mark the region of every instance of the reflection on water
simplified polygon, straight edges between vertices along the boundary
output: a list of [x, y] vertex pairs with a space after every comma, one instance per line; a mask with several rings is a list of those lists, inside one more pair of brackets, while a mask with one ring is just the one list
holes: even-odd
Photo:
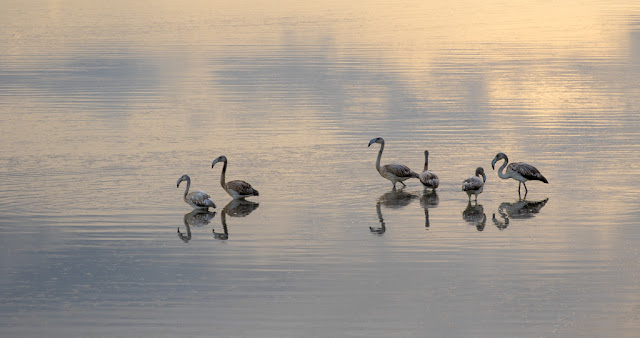
[[192, 236], [190, 227], [203, 227], [209, 224], [216, 214], [216, 212], [194, 209], [194, 210], [184, 215], [183, 220], [186, 230], [186, 234], [181, 233], [178, 226], [177, 233], [179, 238], [186, 243], [190, 241]]
[[487, 218], [482, 204], [478, 205], [476, 201], [473, 205], [470, 200], [465, 208], [462, 213], [463, 219], [472, 225], [476, 226], [478, 231], [483, 231], [485, 227]]
[[222, 210], [222, 214], [228, 215], [232, 217], [245, 217], [251, 214], [255, 210], [259, 207], [259, 203], [243, 199], [234, 199], [229, 202]]
[[510, 219], [526, 219], [534, 217], [548, 202], [549, 198], [545, 198], [544, 200], [534, 201], [528, 201], [524, 199], [520, 199], [517, 201], [512, 203], [506, 202], [501, 203], [498, 209], [498, 214], [503, 220], [496, 219], [496, 215], [494, 212], [492, 219], [495, 225], [501, 230], [505, 229], [510, 223]]
[[407, 192], [402, 189], [392, 189], [392, 190], [380, 196], [377, 201], [387, 208], [394, 209], [400, 209], [405, 207], [410, 204], [415, 199], [419, 197], [415, 194], [410, 192]]
[[229, 202], [221, 211], [221, 223], [223, 230], [222, 232], [216, 232], [214, 227], [213, 231], [214, 239], [222, 240], [226, 240], [229, 238], [229, 234], [226, 220], [226, 216], [235, 217], [244, 217], [250, 214], [259, 207], [259, 203], [242, 199], [234, 199]]
[[386, 231], [386, 227], [383, 216], [381, 210], [381, 202], [378, 200], [376, 203], [376, 210], [379, 222], [380, 222], [380, 226], [378, 227], [369, 227], [370, 231], [370, 232], [378, 234], [384, 234]]
[[438, 194], [435, 190], [431, 190], [425, 189], [420, 199], [420, 206], [424, 209], [425, 219], [425, 229], [429, 229], [430, 225], [429, 214], [429, 208], [434, 208], [438, 206], [439, 200]]
[[380, 227], [369, 227], [371, 232], [379, 234], [383, 234], [386, 230], [386, 226], [383, 218], [381, 209], [381, 205], [387, 208], [392, 209], [400, 209], [405, 207], [409, 205], [415, 199], [419, 197], [416, 194], [404, 191], [403, 189], [398, 189], [394, 188], [388, 192], [381, 195], [378, 199], [376, 203], [376, 209], [378, 217], [380, 223]]
[[509, 225], [509, 219], [507, 218], [505, 218], [502, 220], [497, 219], [495, 213], [492, 216], [492, 220], [496, 226], [499, 230], [503, 230], [507, 228]]

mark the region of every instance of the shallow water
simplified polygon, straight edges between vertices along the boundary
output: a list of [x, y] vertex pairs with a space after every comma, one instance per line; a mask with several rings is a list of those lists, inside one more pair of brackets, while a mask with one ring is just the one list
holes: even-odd
[[[0, 5], [0, 212], [0, 323], [6, 336], [250, 336], [254, 337], [349, 336], [636, 336], [640, 329], [640, 195], [634, 184], [640, 180], [640, 5], [625, 1], [537, 4], [493, 1], [415, 2], [257, 2], [101, 1], [6, 1]], [[373, 168], [379, 145], [366, 146], [377, 135], [387, 140], [382, 163], [399, 162], [421, 172], [424, 148], [430, 151], [430, 166], [442, 181], [436, 195], [426, 193], [416, 179], [397, 192]], [[516, 181], [499, 179], [490, 162], [498, 151], [536, 166], [551, 183], [530, 182], [526, 201], [519, 200]], [[219, 185], [221, 165], [211, 168], [211, 160], [224, 153], [229, 159], [227, 178], [248, 180], [261, 192], [247, 203], [233, 203]], [[192, 214], [174, 183], [185, 172], [216, 201], [215, 214]], [[460, 183], [480, 165], [487, 171], [487, 182], [477, 204], [469, 205]]]

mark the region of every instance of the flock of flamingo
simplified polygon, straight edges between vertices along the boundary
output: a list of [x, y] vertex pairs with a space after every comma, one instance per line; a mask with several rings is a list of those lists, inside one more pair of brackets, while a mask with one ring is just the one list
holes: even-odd
[[[439, 186], [439, 178], [434, 172], [428, 169], [428, 161], [429, 151], [425, 150], [425, 160], [423, 172], [418, 174], [405, 165], [399, 164], [389, 164], [381, 166], [380, 164], [385, 142], [381, 136], [370, 140], [368, 147], [375, 143], [380, 143], [380, 148], [376, 163], [376, 168], [380, 175], [392, 182], [395, 189], [397, 181], [406, 186], [403, 181], [412, 178], [418, 178], [425, 187], [434, 190]], [[538, 180], [548, 184], [547, 179], [540, 173], [538, 169], [531, 165], [523, 162], [515, 162], [510, 164], [506, 154], [501, 152], [496, 155], [492, 161], [492, 167], [495, 171], [495, 165], [497, 161], [504, 160], [503, 164], [498, 170], [498, 176], [503, 179], [507, 179], [511, 178], [519, 181], [519, 194], [522, 184], [525, 188], [525, 197], [528, 191], [525, 181]], [[475, 195], [476, 202], [479, 194], [482, 193], [484, 184], [486, 181], [486, 176], [482, 167], [478, 167], [475, 172], [475, 176], [470, 176], [462, 182], [462, 190], [467, 193], [469, 200], [471, 199], [471, 195]]]
[[[220, 183], [222, 187], [234, 200], [241, 199], [252, 196], [259, 196], [259, 192], [251, 186], [248, 182], [241, 180], [234, 180], [229, 182], [225, 182], [225, 177], [228, 161], [225, 155], [221, 155], [212, 162], [212, 169], [219, 161], [224, 163], [221, 175]], [[177, 181], [177, 188], [182, 181], [186, 181], [187, 185], [184, 193], [183, 200], [195, 209], [201, 209], [206, 210], [210, 207], [215, 208], [216, 206], [208, 193], [198, 190], [193, 192], [189, 192], [191, 181], [190, 177], [185, 174]]]
[[[369, 141], [368, 147], [375, 143], [380, 143], [380, 148], [376, 162], [376, 169], [382, 177], [392, 182], [394, 190], [396, 186], [398, 181], [405, 187], [404, 181], [413, 178], [418, 178], [425, 188], [435, 190], [439, 185], [439, 178], [433, 171], [428, 169], [428, 150], [424, 150], [425, 160], [423, 172], [418, 174], [405, 165], [401, 164], [380, 164], [385, 142], [381, 136]], [[525, 182], [538, 180], [548, 184], [547, 179], [532, 165], [522, 162], [516, 162], [509, 164], [509, 160], [506, 154], [499, 152], [493, 159], [491, 164], [494, 171], [496, 162], [505, 160], [498, 170], [498, 175], [502, 180], [511, 178], [519, 181], [518, 194], [523, 184], [525, 188], [525, 198], [528, 190]], [[223, 155], [212, 161], [212, 169], [219, 161], [224, 163], [221, 174], [220, 183], [223, 189], [235, 200], [242, 199], [252, 196], [259, 196], [259, 192], [247, 182], [242, 180], [225, 181], [228, 159]], [[177, 181], [177, 188], [183, 180], [187, 182], [183, 197], [184, 201], [195, 209], [205, 210], [216, 207], [210, 195], [200, 190], [189, 192], [191, 181], [190, 177], [185, 174]], [[467, 177], [462, 183], [462, 191], [466, 192], [470, 201], [473, 194], [477, 203], [478, 195], [482, 193], [486, 177], [483, 167], [478, 167], [475, 171], [475, 175]]]

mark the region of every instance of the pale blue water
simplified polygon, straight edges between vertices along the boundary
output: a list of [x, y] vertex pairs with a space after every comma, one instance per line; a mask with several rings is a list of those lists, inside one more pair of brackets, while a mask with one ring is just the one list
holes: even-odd
[[[640, 331], [640, 195], [634, 184], [640, 180], [640, 6], [628, 1], [534, 4], [526, 2], [321, 2], [317, 3], [195, 2], [3, 1], [0, 5], [0, 268], [0, 325], [6, 337], [133, 336], [239, 337], [476, 336], [600, 336], [635, 337]], [[430, 166], [441, 178], [437, 195], [426, 194], [417, 180], [406, 181], [408, 187], [398, 192], [374, 170], [378, 146], [366, 147], [370, 139], [380, 136], [387, 140], [382, 163], [399, 162], [421, 172], [424, 148], [430, 151]], [[526, 201], [519, 201], [516, 181], [499, 179], [490, 162], [498, 151], [536, 166], [551, 183], [530, 182]], [[261, 193], [249, 203], [235, 205], [219, 185], [221, 166], [211, 168], [212, 160], [223, 153], [230, 159], [226, 178], [249, 180]], [[208, 192], [217, 204], [214, 215], [193, 215], [175, 185], [181, 174], [190, 174], [194, 187]], [[477, 205], [468, 205], [460, 183], [479, 166], [485, 167], [488, 179]]]

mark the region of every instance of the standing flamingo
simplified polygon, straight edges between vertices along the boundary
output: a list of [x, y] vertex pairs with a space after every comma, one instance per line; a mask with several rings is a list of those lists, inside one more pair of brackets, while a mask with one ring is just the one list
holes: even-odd
[[189, 189], [191, 184], [191, 180], [189, 176], [185, 174], [177, 182], [177, 188], [182, 181], [186, 181], [187, 185], [184, 194], [183, 199], [186, 203], [190, 205], [195, 209], [201, 209], [206, 210], [210, 207], [215, 208], [216, 206], [209, 194], [199, 190], [189, 193]]
[[403, 186], [407, 186], [402, 182], [410, 178], [418, 178], [418, 175], [405, 165], [399, 164], [389, 164], [382, 166], [380, 164], [381, 158], [384, 148], [385, 142], [382, 137], [378, 137], [373, 139], [369, 141], [368, 148], [372, 143], [377, 143], [381, 144], [376, 163], [376, 168], [380, 175], [384, 178], [390, 180], [393, 184], [394, 190], [396, 186], [396, 182], [400, 182]]
[[[512, 178], [520, 182], [518, 191], [520, 195], [521, 184], [525, 186], [525, 197], [528, 191], [525, 182], [531, 180], [538, 180], [548, 184], [547, 179], [540, 173], [538, 169], [531, 165], [523, 162], [516, 162], [508, 164], [509, 160], [506, 154], [501, 152], [496, 155], [492, 161], [492, 167], [495, 171], [495, 163], [500, 160], [505, 159], [498, 171], [498, 176], [503, 179]], [[503, 172], [506, 166], [506, 172]]]
[[430, 188], [434, 191], [439, 185], [439, 179], [437, 175], [432, 171], [428, 169], [428, 158], [429, 154], [428, 150], [424, 150], [425, 158], [424, 168], [423, 172], [419, 174], [419, 178], [421, 182], [426, 188]]
[[212, 163], [212, 168], [219, 162], [224, 162], [224, 164], [221, 175], [220, 183], [224, 190], [234, 199], [242, 199], [251, 196], [259, 196], [259, 192], [251, 186], [251, 184], [241, 180], [235, 180], [225, 183], [225, 175], [227, 167], [227, 160], [226, 156], [222, 155], [215, 159]]
[[[475, 176], [470, 176], [462, 182], [462, 191], [464, 191], [468, 194], [469, 200], [471, 195], [475, 195], [475, 200], [477, 203], [477, 198], [480, 193], [482, 193], [483, 189], [484, 182], [486, 182], [486, 176], [482, 167], [478, 167], [475, 172]], [[482, 179], [479, 177], [482, 176]]]

